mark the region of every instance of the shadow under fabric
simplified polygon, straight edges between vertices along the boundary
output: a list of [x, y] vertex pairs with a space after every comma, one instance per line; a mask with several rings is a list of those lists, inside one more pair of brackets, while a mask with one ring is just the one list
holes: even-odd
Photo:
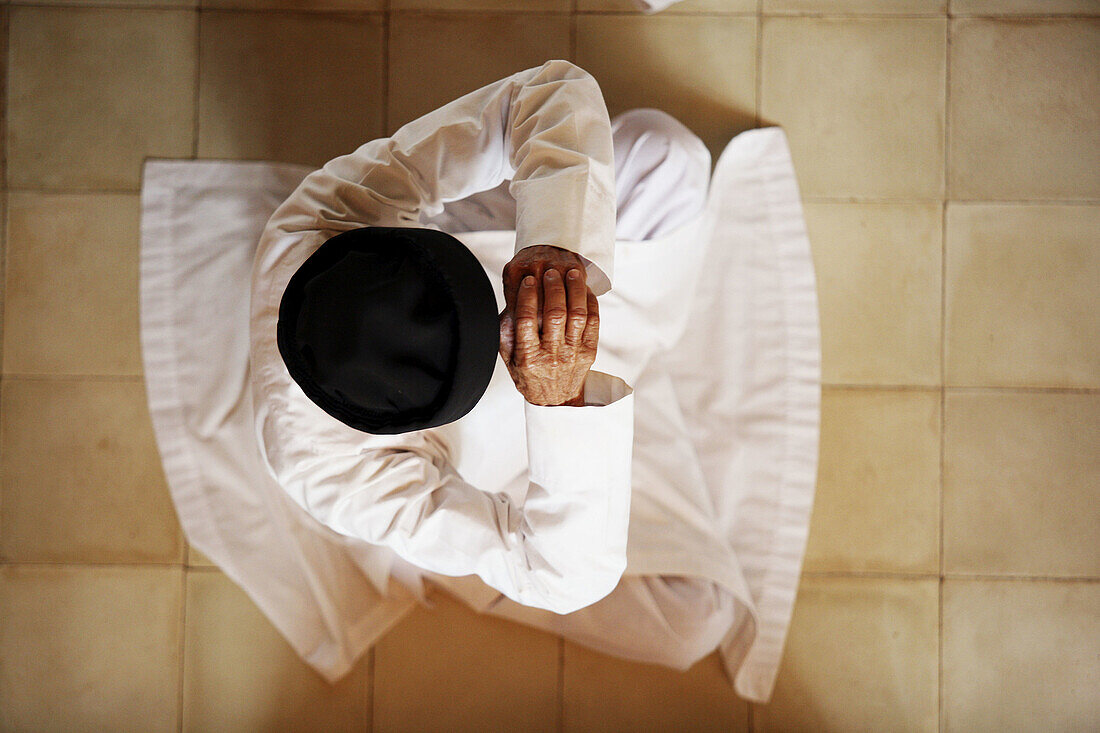
[[[771, 694], [796, 595], [815, 488], [820, 411], [820, 348], [813, 266], [786, 136], [778, 127], [744, 132], [730, 141], [717, 162], [702, 215], [667, 233], [643, 241], [616, 240], [614, 288], [601, 298], [601, 343], [593, 369], [616, 375], [635, 388], [635, 435], [628, 568], [622, 579], [667, 576], [709, 580], [733, 596], [747, 617], [719, 645], [724, 667], [740, 697], [765, 703]], [[365, 651], [416, 606], [419, 600], [391, 576], [393, 551], [335, 534], [300, 509], [267, 471], [256, 441], [249, 373], [249, 274], [256, 245], [270, 215], [313, 168], [258, 162], [147, 160], [142, 188], [141, 335], [150, 413], [172, 497], [188, 540], [242, 587], [303, 659], [329, 680], [341, 678]], [[481, 491], [510, 491], [510, 481], [526, 460], [521, 397], [498, 362], [489, 388], [468, 415], [438, 428], [451, 444], [455, 470]], [[514, 230], [455, 233], [492, 280], [514, 254]], [[537, 609], [517, 608], [519, 622], [554, 631]], [[492, 591], [475, 610], [496, 613], [490, 606], [498, 594]], [[498, 313], [504, 302], [499, 282], [492, 283]]]

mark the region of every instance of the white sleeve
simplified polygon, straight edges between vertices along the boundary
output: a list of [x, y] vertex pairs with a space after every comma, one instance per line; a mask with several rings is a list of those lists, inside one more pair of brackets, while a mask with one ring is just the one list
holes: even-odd
[[444, 203], [497, 187], [503, 180], [510, 180], [509, 191], [516, 200], [516, 252], [531, 245], [548, 244], [578, 253], [586, 263], [588, 285], [598, 297], [612, 289], [616, 212], [612, 131], [605, 101], [594, 77], [566, 60], [553, 60], [477, 89], [401, 127], [392, 137], [372, 140], [348, 155], [337, 157], [306, 177], [294, 194], [276, 210], [267, 228], [287, 233], [312, 233], [311, 252], [336, 233], [363, 226], [421, 226], [421, 214], [429, 218], [442, 212]]
[[450, 577], [474, 574], [516, 602], [565, 615], [592, 604], [614, 590], [626, 567], [633, 436], [633, 390], [617, 377], [591, 371], [585, 387], [585, 407], [526, 406], [530, 488], [521, 506], [504, 494], [487, 494], [463, 480], [453, 468], [449, 447], [431, 429], [392, 436], [373, 436], [346, 426], [317, 407], [290, 376], [276, 346], [277, 310], [287, 283], [307, 257], [337, 232], [368, 225], [416, 227], [420, 210], [438, 212], [442, 202], [494, 187], [514, 170], [513, 191], [524, 233], [516, 248], [545, 242], [583, 253], [603, 272], [609, 289], [614, 241], [614, 204], [610, 128], [600, 91], [591, 77], [568, 62], [553, 61], [478, 90], [401, 128], [392, 138], [373, 141], [311, 173], [269, 220], [257, 249], [252, 272], [250, 344], [252, 393], [256, 435], [262, 458], [289, 496], [321, 523], [339, 533], [384, 546], [418, 567]]

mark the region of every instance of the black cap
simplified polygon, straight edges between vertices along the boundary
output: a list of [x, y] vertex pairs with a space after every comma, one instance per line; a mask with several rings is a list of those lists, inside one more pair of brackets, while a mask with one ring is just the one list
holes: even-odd
[[425, 228], [365, 227], [340, 233], [323, 243], [292, 276], [281, 298], [277, 330], [277, 345], [289, 372], [310, 399], [330, 415], [353, 428], [372, 434], [396, 434], [442, 426], [459, 419], [473, 409], [489, 385], [499, 348], [499, 322], [493, 287], [479, 261], [461, 241], [444, 232]]

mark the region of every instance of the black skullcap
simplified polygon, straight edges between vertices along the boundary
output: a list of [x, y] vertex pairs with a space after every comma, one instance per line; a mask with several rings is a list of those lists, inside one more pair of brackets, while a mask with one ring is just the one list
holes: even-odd
[[328, 414], [353, 428], [372, 434], [396, 434], [446, 425], [468, 414], [484, 394], [492, 376], [499, 347], [499, 328], [495, 297], [490, 280], [473, 253], [456, 238], [444, 232], [423, 228], [365, 227], [339, 233], [320, 246], [292, 276], [281, 298], [277, 330], [278, 348], [291, 376], [310, 399]]

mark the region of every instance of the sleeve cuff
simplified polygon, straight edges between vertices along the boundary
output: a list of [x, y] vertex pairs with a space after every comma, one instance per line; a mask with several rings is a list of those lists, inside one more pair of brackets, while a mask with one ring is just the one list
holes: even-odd
[[587, 285], [597, 297], [604, 295], [611, 290], [611, 281], [608, 275], [609, 268], [584, 256], [583, 254], [577, 253], [580, 258], [584, 262], [587, 274]]
[[584, 396], [585, 406], [609, 406], [633, 394], [633, 390], [626, 382], [619, 378], [605, 373], [593, 370], [589, 372], [585, 384]]
[[593, 486], [629, 486], [633, 442], [634, 400], [632, 388], [621, 379], [601, 372], [591, 371], [588, 376], [585, 387], [585, 407], [538, 406], [524, 401], [529, 463], [529, 478], [545, 486]]

